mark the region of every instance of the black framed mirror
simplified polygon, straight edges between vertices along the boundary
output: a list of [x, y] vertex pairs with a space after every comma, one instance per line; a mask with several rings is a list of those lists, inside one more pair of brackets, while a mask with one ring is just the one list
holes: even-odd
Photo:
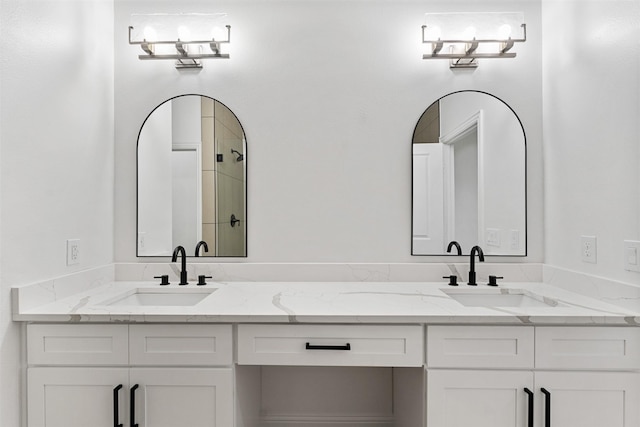
[[189, 256], [230, 257], [247, 257], [246, 192], [246, 140], [244, 131], [236, 115], [220, 101], [201, 95], [189, 94], [174, 97], [163, 102], [150, 113], [143, 123], [138, 136], [137, 151], [137, 257], [171, 256], [175, 246], [183, 246]]
[[498, 97], [485, 92], [468, 90], [455, 92], [444, 96], [432, 103], [420, 117], [414, 131], [412, 141], [412, 255], [455, 255], [458, 251], [446, 252], [450, 242], [455, 241], [461, 246], [463, 254], [468, 254], [474, 245], [482, 246], [485, 255], [508, 256], [527, 256], [526, 177], [526, 137], [522, 123], [513, 109]]

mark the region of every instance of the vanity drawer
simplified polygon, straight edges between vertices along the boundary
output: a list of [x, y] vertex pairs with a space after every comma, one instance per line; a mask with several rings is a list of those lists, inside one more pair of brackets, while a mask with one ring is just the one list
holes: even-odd
[[379, 326], [373, 325], [238, 325], [238, 363], [248, 365], [348, 366], [423, 366], [423, 328], [418, 325]]
[[27, 360], [29, 365], [126, 365], [128, 361], [128, 325], [112, 325], [76, 324], [72, 325], [48, 324], [28, 324], [27, 329]]
[[640, 368], [640, 328], [634, 327], [536, 327], [536, 368], [563, 369], [612, 369], [616, 370]]
[[534, 368], [534, 327], [505, 326], [430, 326], [427, 329], [427, 366], [441, 368]]
[[185, 366], [192, 365], [211, 366], [232, 364], [233, 358], [232, 329], [231, 325], [175, 325], [156, 324], [152, 325], [131, 325], [129, 331], [130, 365], [178, 365]]

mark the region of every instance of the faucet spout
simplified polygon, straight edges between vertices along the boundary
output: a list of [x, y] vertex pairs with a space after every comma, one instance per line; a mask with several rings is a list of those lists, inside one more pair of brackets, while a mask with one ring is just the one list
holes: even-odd
[[475, 259], [476, 253], [479, 258], [479, 262], [484, 262], [484, 256], [483, 251], [480, 246], [475, 246], [471, 249], [470, 256], [470, 264], [469, 279], [467, 284], [470, 286], [477, 286], [476, 280], [475, 263]]
[[455, 246], [457, 251], [457, 255], [460, 256], [462, 255], [462, 250], [460, 244], [456, 241], [454, 240], [449, 243], [447, 247], [447, 253], [450, 253], [453, 247]]
[[195, 250], [195, 257], [199, 257], [200, 247], [203, 246], [204, 248], [204, 252], [208, 252], [208, 246], [206, 242], [205, 241], [201, 241], [197, 243]]
[[174, 250], [172, 256], [172, 262], [176, 262], [179, 254], [181, 257], [181, 263], [180, 280], [179, 285], [188, 285], [187, 277], [186, 262], [186, 252], [183, 246], [177, 246]]

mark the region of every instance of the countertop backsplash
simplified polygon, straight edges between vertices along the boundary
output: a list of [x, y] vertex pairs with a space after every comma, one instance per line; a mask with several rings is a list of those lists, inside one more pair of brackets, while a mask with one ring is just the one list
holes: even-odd
[[[457, 275], [460, 282], [466, 281], [469, 268], [469, 263], [293, 263], [194, 263], [187, 266], [190, 278], [203, 274], [212, 277], [211, 281], [276, 282], [440, 282], [447, 283], [443, 276]], [[503, 276], [505, 281], [514, 282], [542, 282], [542, 264], [486, 263], [475, 262], [478, 280], [487, 281], [489, 275]], [[162, 274], [177, 275], [178, 267], [175, 263], [117, 263], [115, 267], [115, 281], [132, 281], [155, 280], [154, 277]]]
[[543, 282], [563, 289], [628, 309], [640, 312], [640, 287], [618, 281], [577, 272], [548, 265], [542, 265]]

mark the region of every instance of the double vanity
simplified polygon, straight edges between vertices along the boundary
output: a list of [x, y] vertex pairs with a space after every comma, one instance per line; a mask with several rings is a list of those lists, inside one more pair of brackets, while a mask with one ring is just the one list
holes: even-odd
[[635, 427], [640, 425], [640, 319], [637, 313], [549, 285], [524, 282], [502, 283], [498, 286], [448, 286], [444, 283], [312, 282], [210, 282], [204, 286], [159, 285], [159, 281], [115, 281], [42, 305], [21, 309], [21, 289], [14, 289], [15, 320], [26, 322], [28, 426], [106, 426], [139, 427], [212, 426], [262, 427], [273, 426], [322, 427], [455, 427], [460, 426], [521, 427]]

